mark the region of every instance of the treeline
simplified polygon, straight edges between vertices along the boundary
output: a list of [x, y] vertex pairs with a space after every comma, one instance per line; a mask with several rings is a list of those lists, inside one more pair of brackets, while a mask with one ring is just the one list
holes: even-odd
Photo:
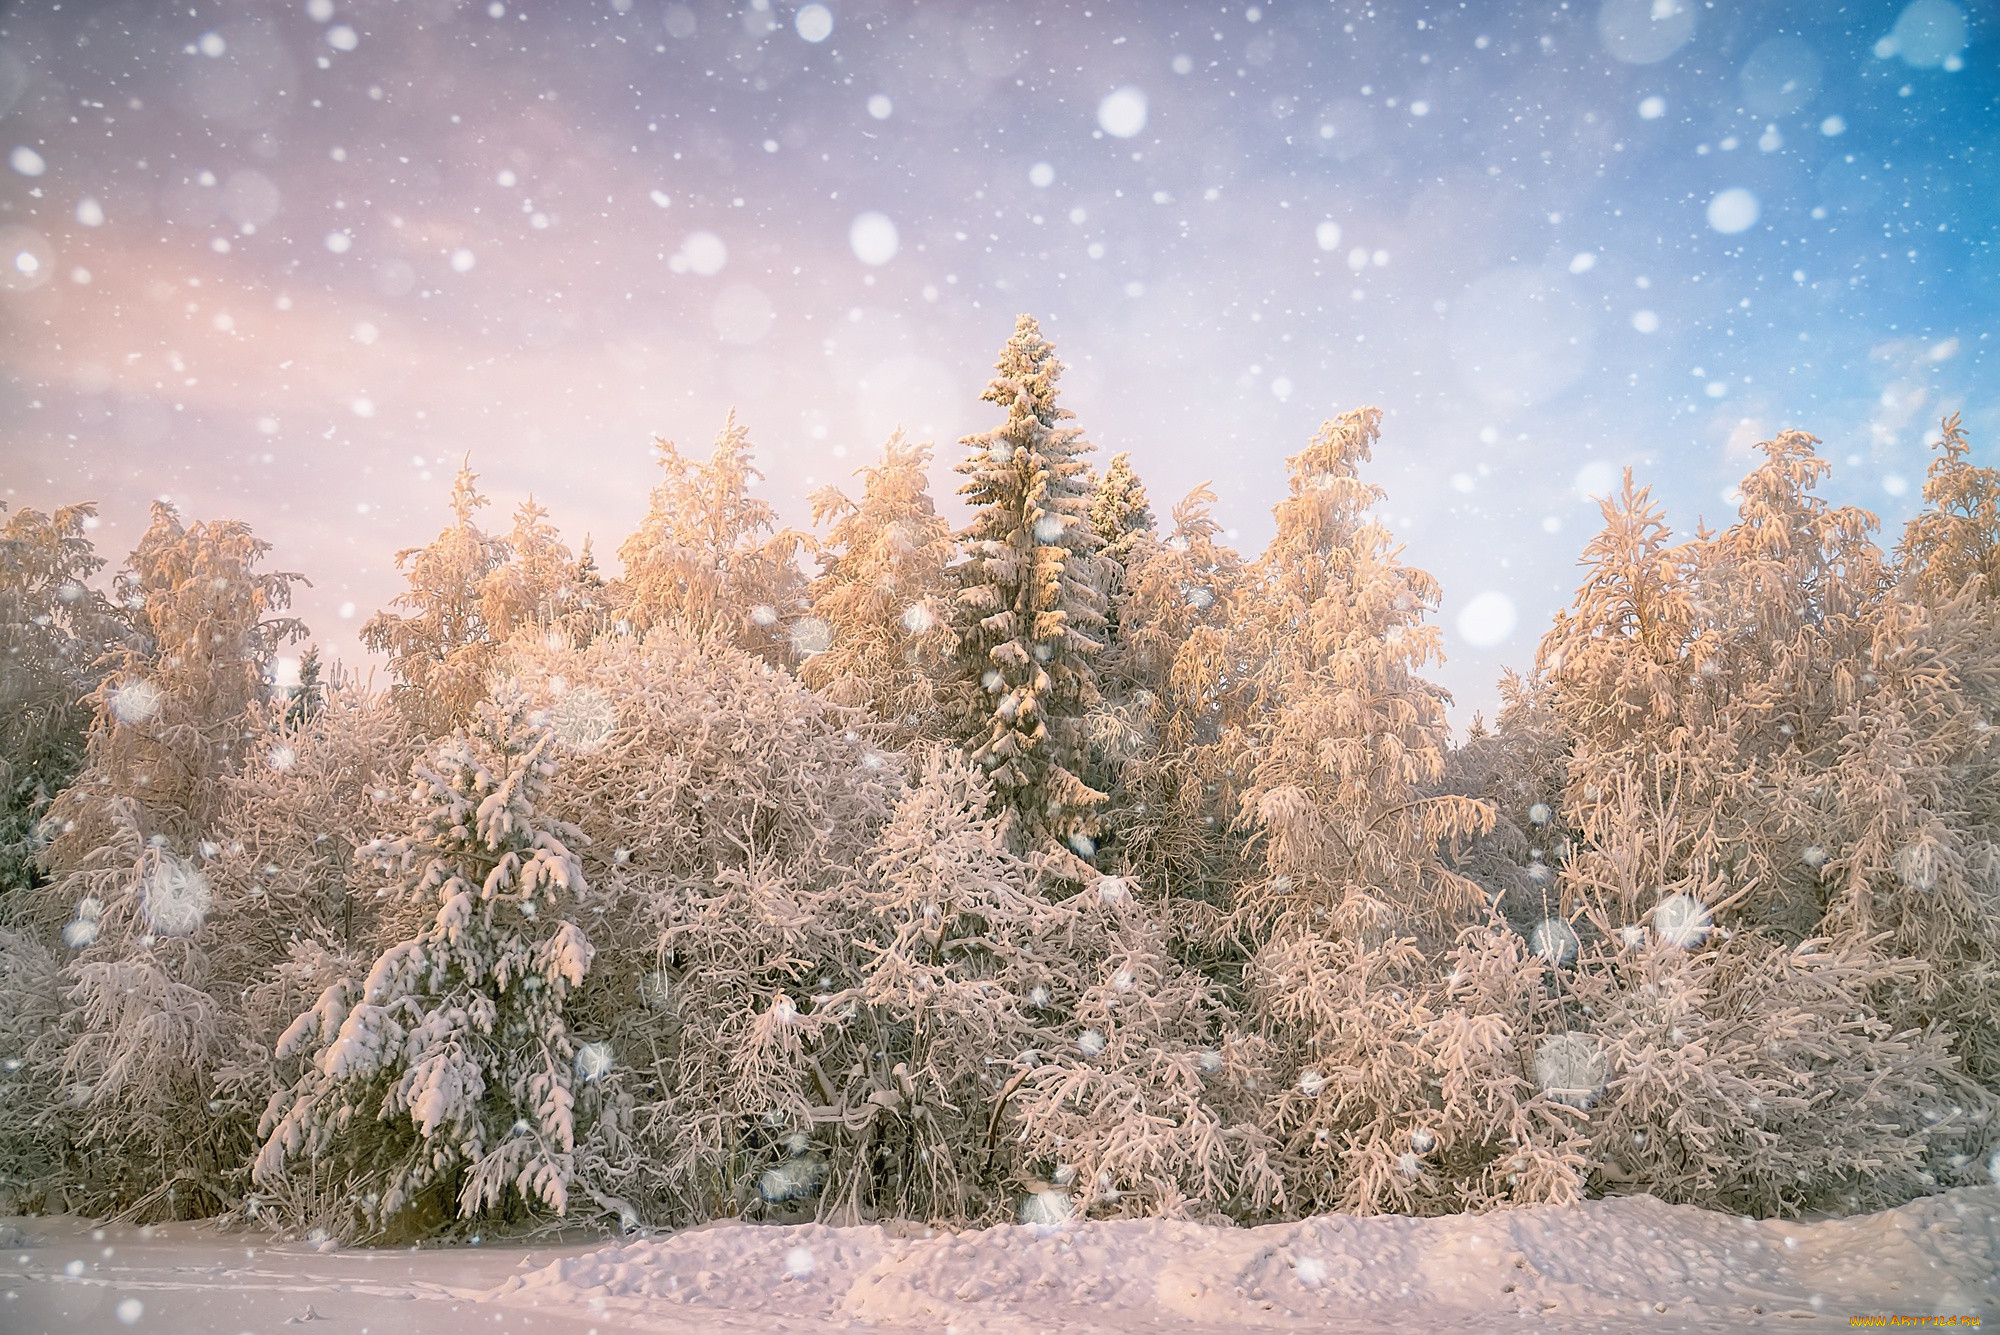
[[854, 494], [816, 493], [813, 535], [779, 526], [733, 419], [704, 462], [660, 444], [661, 478], [610, 579], [530, 502], [489, 532], [472, 472], [460, 471], [439, 537], [398, 557], [409, 588], [363, 628], [395, 683], [375, 696], [307, 650], [296, 688], [271, 685], [276, 653], [306, 638], [264, 544], [237, 522], [187, 523], [165, 504], [104, 593], [85, 507], [13, 513], [0, 536], [0, 1208], [151, 1217], [229, 1215], [371, 1240], [582, 1216], [664, 1227], [724, 1216], [981, 1222], [1140, 1214], [1257, 1221], [1323, 1211], [1438, 1213], [1633, 1191], [1752, 1214], [1869, 1209], [2000, 1171], [2000, 478], [1947, 421], [1920, 513], [1886, 552], [1872, 516], [1814, 494], [1827, 468], [1800, 431], [1767, 442], [1731, 526], [1677, 541], [1630, 478], [1583, 555], [1584, 580], [1493, 722], [1453, 748], [1435, 684], [1437, 583], [1404, 563], [1363, 477], [1380, 415], [1345, 413], [1293, 456], [1270, 547], [1250, 560], [1222, 543], [1205, 486], [1158, 518], [1126, 455], [1097, 472], [1057, 393], [1061, 363], [1024, 316], [983, 397], [1005, 417], [955, 464], [974, 519], [953, 533], [927, 492], [928, 447], [893, 438]]

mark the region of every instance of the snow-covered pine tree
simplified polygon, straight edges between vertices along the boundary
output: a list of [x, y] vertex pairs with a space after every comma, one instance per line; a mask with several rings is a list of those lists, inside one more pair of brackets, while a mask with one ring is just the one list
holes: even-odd
[[358, 854], [395, 877], [393, 890], [436, 911], [417, 936], [383, 952], [363, 982], [337, 981], [279, 1038], [276, 1056], [304, 1062], [295, 1084], [273, 1097], [258, 1132], [265, 1139], [252, 1172], [259, 1185], [278, 1184], [296, 1159], [336, 1162], [335, 1179], [354, 1184], [352, 1229], [373, 1234], [388, 1230], [408, 1211], [469, 1218], [514, 1204], [562, 1213], [567, 1209], [574, 1146], [573, 1081], [602, 1074], [591, 1051], [574, 1049], [564, 1022], [565, 999], [584, 980], [593, 952], [583, 933], [564, 916], [584, 886], [582, 867], [570, 847], [581, 833], [542, 813], [557, 766], [558, 737], [530, 714], [527, 698], [511, 687], [477, 706], [473, 720], [412, 767], [414, 819], [408, 834], [371, 843]]
[[488, 581], [507, 559], [506, 545], [478, 528], [474, 514], [489, 502], [477, 492], [468, 460], [455, 475], [451, 496], [452, 522], [426, 547], [401, 550], [395, 557], [410, 586], [390, 604], [407, 612], [380, 611], [361, 628], [365, 647], [388, 656], [395, 683], [390, 694], [429, 735], [441, 736], [470, 718], [474, 705], [486, 695], [499, 646], [486, 617], [485, 592]]
[[617, 552], [626, 569], [617, 611], [636, 631], [671, 624], [697, 638], [717, 633], [773, 662], [793, 661], [790, 633], [806, 580], [795, 562], [805, 538], [791, 529], [778, 529], [776, 509], [750, 491], [764, 476], [754, 467], [748, 432], [730, 412], [707, 462], [684, 459], [672, 441], [655, 440], [662, 472], [639, 528], [625, 539]]
[[248, 1165], [259, 1143], [256, 1128], [273, 1095], [291, 1084], [292, 1065], [272, 1058], [279, 1036], [330, 986], [342, 978], [363, 976], [381, 949], [411, 932], [412, 907], [375, 896], [376, 880], [356, 864], [355, 851], [374, 840], [403, 795], [418, 741], [403, 710], [335, 666], [316, 686], [312, 711], [300, 711], [301, 696], [269, 702], [261, 712], [268, 731], [240, 768], [223, 781], [223, 799], [208, 842], [216, 854], [202, 863], [219, 927], [207, 952], [208, 988], [225, 1016], [227, 1043], [215, 1066], [208, 1116], [239, 1150], [228, 1184], [250, 1218], [302, 1232], [320, 1221], [328, 1199], [344, 1194], [331, 1174], [294, 1173], [278, 1191], [244, 1195]]
[[93, 505], [64, 506], [47, 515], [31, 508], [14, 512], [0, 529], [0, 897], [36, 879], [34, 832], [49, 805], [84, 763], [86, 735], [92, 718], [88, 700], [102, 678], [101, 660], [126, 633], [120, 612], [85, 582], [104, 564], [87, 535], [86, 523], [94, 518]]
[[586, 638], [595, 631], [601, 616], [600, 591], [583, 561], [570, 552], [557, 529], [548, 522], [548, 512], [530, 497], [517, 508], [513, 526], [505, 543], [506, 559], [489, 572], [482, 587], [481, 614], [491, 636], [498, 641], [506, 640], [523, 627], [538, 626], [566, 636]]
[[1479, 887], [1443, 864], [1439, 849], [1488, 828], [1492, 813], [1478, 801], [1432, 791], [1442, 778], [1447, 747], [1446, 693], [1418, 674], [1439, 653], [1438, 632], [1422, 620], [1440, 596], [1430, 575], [1402, 564], [1390, 534], [1370, 513], [1385, 493], [1357, 475], [1379, 434], [1380, 410], [1363, 407], [1326, 422], [1306, 449], [1288, 459], [1290, 495], [1275, 508], [1276, 534], [1249, 576], [1241, 613], [1241, 637], [1229, 658], [1246, 676], [1234, 722], [1246, 744], [1233, 761], [1248, 770], [1238, 817], [1262, 852], [1263, 874], [1242, 886], [1237, 911], [1254, 937], [1286, 930], [1364, 935], [1371, 941], [1410, 935], [1446, 945], [1484, 905]]
[[1088, 764], [1087, 717], [1100, 701], [1092, 659], [1103, 622], [1103, 598], [1091, 560], [1100, 542], [1090, 523], [1087, 445], [1079, 428], [1060, 425], [1073, 415], [1056, 403], [1062, 365], [1031, 316], [1021, 315], [981, 398], [1008, 412], [1005, 424], [962, 441], [970, 456], [954, 467], [969, 479], [959, 490], [976, 512], [958, 538], [965, 560], [954, 568], [958, 587], [953, 612], [960, 735], [1018, 821], [1023, 842], [1089, 853], [1093, 848], [1092, 814], [1105, 797], [1078, 777]]
[[1923, 597], [1938, 603], [1961, 591], [1969, 583], [1978, 581], [1981, 597], [2000, 605], [2000, 469], [1974, 464], [1959, 414], [1952, 414], [1941, 423], [1938, 455], [1930, 464], [1924, 489], [1924, 507], [1907, 525], [1896, 555], [1903, 578]]
[[799, 668], [799, 678], [841, 704], [868, 704], [898, 739], [937, 735], [940, 727], [937, 674], [950, 645], [944, 573], [954, 554], [949, 524], [935, 512], [926, 476], [931, 446], [909, 444], [899, 430], [886, 444], [881, 463], [859, 470], [865, 488], [858, 504], [830, 485], [812, 496], [814, 524], [834, 521], [822, 549], [823, 568], [809, 589], [813, 614], [828, 625], [829, 647], [804, 659]]
[[306, 633], [298, 621], [281, 615], [300, 576], [258, 569], [269, 548], [238, 521], [183, 524], [171, 506], [156, 502], [151, 522], [114, 586], [134, 629], [97, 693], [86, 767], [49, 809], [55, 835], [42, 856], [51, 882], [30, 892], [36, 924], [66, 949], [61, 1015], [28, 1052], [26, 1060], [63, 1089], [63, 1101], [41, 1111], [41, 1131], [71, 1153], [70, 1201], [85, 1208], [183, 1217], [211, 1210], [231, 1197], [228, 1181], [243, 1147], [207, 1114], [215, 1070], [230, 1050], [229, 1008], [214, 986], [212, 956], [220, 937], [206, 865], [220, 850], [211, 837], [226, 783], [263, 734], [267, 671], [277, 647]]

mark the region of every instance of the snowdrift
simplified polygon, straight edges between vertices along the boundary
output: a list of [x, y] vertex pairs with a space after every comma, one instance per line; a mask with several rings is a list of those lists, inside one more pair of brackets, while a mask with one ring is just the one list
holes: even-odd
[[72, 1217], [6, 1223], [0, 1325], [9, 1330], [275, 1330], [325, 1317], [328, 1330], [459, 1332], [717, 1331], [954, 1330], [961, 1332], [1480, 1329], [1516, 1323], [1547, 1329], [1700, 1330], [1844, 1328], [1855, 1315], [2000, 1317], [2000, 1188], [1958, 1189], [1873, 1215], [1810, 1222], [1745, 1219], [1639, 1197], [1437, 1218], [1323, 1216], [1246, 1230], [1152, 1220], [1114, 1220], [1051, 1229], [1009, 1225], [955, 1234], [903, 1227], [715, 1225], [608, 1245], [326, 1251], [197, 1224], [97, 1231]]

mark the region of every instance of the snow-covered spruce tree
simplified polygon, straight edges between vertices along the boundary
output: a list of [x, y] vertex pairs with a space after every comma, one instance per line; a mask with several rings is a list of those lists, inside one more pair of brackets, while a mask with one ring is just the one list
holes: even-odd
[[1175, 505], [1173, 531], [1164, 539], [1149, 531], [1136, 532], [1126, 550], [1120, 630], [1099, 661], [1105, 696], [1117, 704], [1116, 728], [1100, 727], [1101, 756], [1115, 770], [1106, 817], [1119, 831], [1108, 852], [1112, 868], [1187, 909], [1223, 907], [1240, 876], [1240, 841], [1231, 831], [1237, 796], [1231, 746], [1225, 745], [1224, 725], [1237, 717], [1229, 695], [1242, 689], [1244, 675], [1231, 659], [1231, 635], [1242, 590], [1245, 563], [1220, 537], [1221, 530], [1210, 514], [1216, 496], [1204, 483]]
[[284, 721], [294, 725], [311, 721], [325, 705], [330, 684], [324, 677], [325, 669], [317, 643], [308, 646], [299, 661], [297, 682], [285, 691]]
[[1095, 636], [1103, 624], [1103, 597], [1091, 559], [1100, 542], [1090, 523], [1087, 445], [1079, 428], [1060, 425], [1073, 415], [1056, 403], [1062, 365], [1031, 316], [1021, 315], [981, 398], [1007, 411], [1005, 424], [962, 441], [971, 454], [954, 468], [969, 479], [959, 490], [976, 513], [957, 539], [966, 559], [954, 568], [958, 586], [953, 609], [958, 732], [1017, 820], [1023, 847], [1052, 847], [1087, 854], [1094, 846], [1093, 813], [1104, 798], [1079, 776], [1088, 763], [1087, 718], [1100, 701], [1092, 657], [1100, 646]]
[[944, 571], [954, 555], [949, 524], [935, 512], [925, 475], [931, 446], [908, 444], [899, 431], [887, 442], [881, 463], [859, 470], [865, 488], [858, 504], [830, 485], [812, 496], [814, 524], [834, 521], [822, 549], [822, 569], [808, 590], [813, 613], [829, 631], [827, 647], [805, 659], [797, 670], [801, 679], [843, 705], [868, 705], [891, 729], [891, 740], [939, 735], [938, 673], [950, 646]]
[[655, 439], [663, 476], [650, 495], [648, 509], [639, 527], [618, 548], [626, 572], [616, 601], [618, 614], [636, 631], [671, 624], [696, 638], [716, 633], [774, 662], [792, 662], [791, 629], [806, 582], [795, 561], [804, 537], [791, 529], [778, 530], [776, 509], [750, 492], [763, 475], [754, 467], [748, 433], [731, 411], [705, 464], [685, 459], [670, 440]]
[[1418, 674], [1438, 653], [1438, 631], [1422, 622], [1440, 595], [1432, 577], [1401, 563], [1389, 532], [1369, 513], [1385, 493], [1357, 476], [1379, 433], [1379, 410], [1363, 408], [1326, 422], [1307, 449], [1287, 460], [1291, 494], [1274, 509], [1277, 533], [1251, 572], [1241, 604], [1240, 638], [1230, 655], [1247, 677], [1236, 723], [1245, 744], [1234, 763], [1248, 770], [1238, 816], [1262, 856], [1262, 874], [1242, 885], [1236, 912], [1254, 938], [1294, 931], [1365, 936], [1370, 942], [1407, 935], [1445, 944], [1483, 908], [1479, 888], [1440, 861], [1439, 846], [1481, 832], [1492, 820], [1484, 803], [1433, 791], [1443, 776], [1448, 737], [1444, 716], [1445, 692]]
[[363, 981], [339, 979], [280, 1038], [275, 1056], [304, 1064], [295, 1084], [274, 1096], [265, 1114], [253, 1177], [262, 1186], [278, 1185], [300, 1160], [315, 1171], [328, 1160], [350, 1203], [349, 1231], [379, 1235], [411, 1219], [418, 1228], [453, 1215], [466, 1219], [516, 1209], [566, 1211], [572, 1175], [574, 1078], [591, 1074], [591, 1053], [573, 1048], [563, 1017], [566, 998], [584, 980], [593, 952], [582, 931], [564, 916], [585, 887], [582, 867], [569, 846], [581, 832], [542, 813], [557, 766], [558, 738], [515, 689], [477, 705], [473, 721], [412, 766], [414, 818], [409, 834], [372, 842], [359, 854], [396, 878], [391, 891], [436, 909], [418, 935], [383, 952]]
[[1155, 532], [1156, 524], [1143, 485], [1131, 465], [1128, 451], [1113, 455], [1103, 476], [1096, 482], [1089, 509], [1090, 522], [1101, 543], [1095, 559], [1106, 600], [1104, 640], [1108, 646], [1116, 641], [1121, 607], [1135, 543]]
[[27, 508], [12, 514], [0, 528], [0, 896], [37, 878], [35, 832], [50, 803], [82, 766], [91, 712], [87, 700], [102, 679], [101, 661], [126, 633], [119, 611], [85, 582], [104, 564], [87, 535], [86, 524], [94, 520], [93, 505], [62, 506], [49, 515]]
[[230, 1011], [213, 988], [213, 953], [220, 938], [206, 865], [218, 850], [211, 837], [227, 776], [239, 770], [259, 736], [270, 658], [280, 645], [305, 633], [299, 622], [283, 616], [297, 575], [259, 570], [269, 546], [234, 520], [184, 525], [171, 507], [156, 503], [151, 523], [114, 586], [135, 631], [97, 692], [85, 768], [49, 810], [54, 836], [42, 857], [51, 882], [30, 892], [25, 905], [36, 929], [65, 948], [60, 1015], [24, 1056], [41, 1078], [62, 1088], [61, 1101], [34, 1110], [39, 1134], [61, 1149], [64, 1188], [72, 1208], [182, 1217], [212, 1211], [229, 1199], [228, 1174], [245, 1149], [207, 1115], [216, 1068], [229, 1052]]
[[369, 650], [387, 655], [395, 681], [391, 695], [424, 733], [439, 737], [470, 718], [474, 705], [486, 695], [498, 645], [487, 618], [486, 591], [489, 580], [507, 559], [506, 545], [477, 527], [474, 514], [489, 502], [475, 490], [476, 476], [464, 462], [454, 478], [451, 496], [452, 521], [428, 546], [398, 551], [396, 559], [410, 587], [390, 604], [404, 612], [381, 610], [362, 627], [362, 641]]

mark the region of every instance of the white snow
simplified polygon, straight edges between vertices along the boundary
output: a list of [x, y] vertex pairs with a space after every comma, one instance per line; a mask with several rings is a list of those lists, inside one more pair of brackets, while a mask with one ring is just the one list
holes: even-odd
[[[0, 1222], [0, 1326], [10, 1330], [110, 1331], [136, 1301], [136, 1330], [271, 1331], [324, 1318], [326, 1331], [523, 1332], [780, 1330], [795, 1335], [858, 1329], [983, 1332], [1154, 1330], [1204, 1335], [1247, 1330], [1627, 1330], [1845, 1329], [1854, 1314], [2000, 1316], [2000, 1187], [1958, 1189], [1876, 1215], [1813, 1222], [1745, 1219], [1637, 1197], [1443, 1218], [1325, 1216], [1247, 1230], [1156, 1220], [998, 1226], [956, 1234], [917, 1227], [720, 1224], [620, 1243], [323, 1251], [306, 1240], [270, 1246], [266, 1235], [202, 1224], [103, 1228], [66, 1216]], [[1067, 1194], [1051, 1190], [1028, 1213], [1059, 1222]]]

